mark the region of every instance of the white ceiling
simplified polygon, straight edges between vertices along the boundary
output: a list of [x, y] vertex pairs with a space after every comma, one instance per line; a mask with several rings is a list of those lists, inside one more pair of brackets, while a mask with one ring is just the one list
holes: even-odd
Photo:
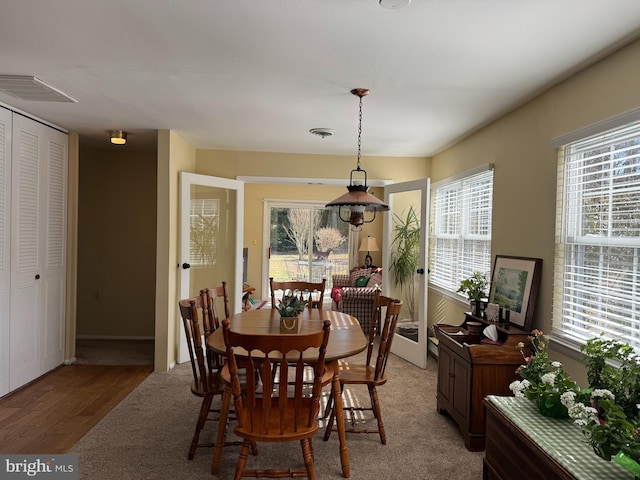
[[[358, 99], [348, 92], [355, 87], [369, 87], [372, 93], [364, 99], [362, 155], [429, 156], [573, 73], [640, 35], [640, 0], [414, 0], [405, 10], [382, 9], [375, 0], [5, 0], [0, 7], [0, 74], [34, 75], [80, 101], [76, 104], [22, 101], [0, 92], [0, 101], [81, 134], [81, 145], [107, 146], [108, 130], [121, 129], [130, 132], [129, 142], [125, 148], [140, 149], [148, 145], [157, 129], [172, 129], [196, 148], [332, 154], [354, 154], [357, 148]], [[336, 129], [336, 135], [323, 139], [307, 132], [315, 126]]]

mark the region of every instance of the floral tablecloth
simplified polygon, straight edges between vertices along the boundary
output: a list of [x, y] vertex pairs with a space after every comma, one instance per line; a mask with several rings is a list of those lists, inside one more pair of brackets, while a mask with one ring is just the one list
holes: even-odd
[[532, 401], [525, 398], [489, 395], [485, 399], [494, 405], [518, 427], [524, 432], [550, 456], [580, 480], [629, 480], [634, 477], [614, 462], [605, 461], [596, 455], [589, 444], [585, 440], [578, 426], [574, 425], [572, 419], [559, 419], [542, 416]]

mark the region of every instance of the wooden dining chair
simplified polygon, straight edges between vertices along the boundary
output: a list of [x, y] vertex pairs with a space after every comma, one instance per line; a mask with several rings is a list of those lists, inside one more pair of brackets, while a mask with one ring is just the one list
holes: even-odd
[[[271, 296], [271, 305], [274, 310], [277, 307], [278, 303], [286, 291], [297, 292], [302, 300], [309, 300], [308, 304], [308, 308], [317, 308], [321, 309], [323, 305], [323, 299], [326, 286], [326, 278], [323, 278], [321, 282], [291, 281], [274, 281], [273, 277], [269, 277], [270, 290]], [[310, 296], [313, 291], [319, 292], [320, 297], [317, 302], [312, 302]], [[275, 292], [282, 292], [279, 295]]]
[[[360, 433], [379, 433], [381, 444], [386, 444], [386, 436], [382, 419], [380, 404], [376, 388], [386, 383], [387, 379], [385, 371], [390, 350], [402, 304], [400, 300], [380, 295], [376, 301], [371, 327], [369, 333], [369, 339], [365, 363], [355, 363], [348, 360], [339, 361], [339, 376], [341, 389], [344, 389], [345, 385], [365, 385], [368, 390], [370, 406], [366, 407], [355, 405], [344, 406], [343, 410], [349, 413], [353, 420], [355, 411], [371, 411], [376, 419], [378, 428], [374, 430], [357, 427], [354, 420], [351, 428], [345, 428], [345, 432]], [[325, 442], [329, 438], [335, 422], [335, 412], [333, 408], [333, 395], [330, 395], [325, 412], [325, 417], [329, 417], [324, 437]], [[377, 336], [378, 336], [378, 346], [374, 364], [372, 364]], [[378, 323], [384, 315], [384, 320], [379, 330]], [[376, 334], [380, 329], [380, 335]]]
[[[197, 448], [202, 447], [215, 447], [215, 442], [200, 443], [200, 434], [207, 421], [218, 421], [221, 410], [212, 408], [213, 401], [216, 396], [220, 396], [221, 400], [225, 390], [222, 372], [224, 365], [221, 357], [204, 349], [203, 342], [220, 324], [219, 318], [217, 314], [216, 300], [221, 299], [225, 309], [225, 314], [228, 318], [228, 296], [225, 281], [221, 287], [202, 289], [199, 296], [179, 301], [179, 308], [183, 323], [191, 365], [193, 377], [193, 381], [190, 386], [191, 393], [202, 398], [202, 401], [195, 430], [188, 453], [188, 460], [193, 459]], [[239, 442], [229, 442], [228, 444], [239, 444]]]
[[[322, 330], [310, 333], [277, 335], [243, 334], [231, 330], [229, 320], [223, 320], [223, 328], [231, 385], [237, 418], [237, 424], [234, 430], [235, 434], [244, 439], [237, 463], [234, 479], [238, 480], [244, 476], [276, 478], [305, 476], [311, 480], [316, 479], [311, 439], [318, 429], [317, 421], [326, 348], [328, 342], [331, 322], [325, 319]], [[274, 469], [246, 470], [248, 451], [254, 442], [287, 442], [300, 441], [306, 469]], [[273, 371], [280, 368], [283, 376], [295, 379], [291, 385], [287, 381], [272, 385]], [[310, 387], [304, 381], [304, 367], [313, 367], [314, 380]], [[238, 371], [239, 367], [246, 369], [246, 391], [242, 391]], [[312, 357], [303, 358], [304, 353], [310, 349], [317, 349]], [[256, 378], [263, 380], [257, 383]]]

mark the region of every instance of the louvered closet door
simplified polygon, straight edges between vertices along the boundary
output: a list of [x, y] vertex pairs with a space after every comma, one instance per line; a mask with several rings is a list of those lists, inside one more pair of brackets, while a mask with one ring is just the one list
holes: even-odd
[[12, 112], [7, 109], [0, 107], [0, 396], [4, 395], [9, 392], [10, 344], [10, 313], [9, 309], [10, 303], [10, 248], [9, 227], [10, 219], [11, 169], [10, 170]]
[[64, 358], [66, 255], [66, 201], [67, 155], [68, 135], [47, 127], [45, 146], [45, 162], [41, 166], [41, 183], [44, 187], [41, 193], [41, 212], [46, 213], [41, 222], [43, 235], [40, 235], [40, 247], [44, 256], [39, 270], [43, 299], [40, 305], [43, 330], [43, 342], [41, 374], [46, 372], [60, 365]]
[[15, 389], [62, 363], [63, 357], [64, 325], [64, 224], [66, 161], [66, 135], [15, 113], [13, 119], [12, 154], [11, 241], [10, 374], [10, 390]]

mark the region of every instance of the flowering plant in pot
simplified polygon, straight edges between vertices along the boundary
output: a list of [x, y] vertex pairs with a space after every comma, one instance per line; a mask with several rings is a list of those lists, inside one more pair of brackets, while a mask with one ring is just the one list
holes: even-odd
[[525, 354], [525, 345], [522, 341], [517, 345], [525, 362], [516, 371], [523, 380], [516, 380], [508, 386], [515, 396], [525, 397], [534, 402], [542, 414], [549, 417], [564, 418], [569, 417], [568, 410], [562, 400], [566, 397], [576, 398], [578, 394], [585, 395], [580, 390], [575, 381], [570, 378], [560, 362], [549, 360], [547, 349], [549, 338], [542, 331], [535, 329], [528, 338], [531, 355]]
[[581, 348], [587, 368], [587, 376], [590, 386], [590, 395], [586, 398], [566, 398], [565, 402], [570, 416], [581, 429], [585, 438], [597, 455], [606, 460], [614, 460], [634, 475], [636, 479], [640, 479], [640, 360], [634, 348], [622, 342], [601, 337], [589, 339]]

